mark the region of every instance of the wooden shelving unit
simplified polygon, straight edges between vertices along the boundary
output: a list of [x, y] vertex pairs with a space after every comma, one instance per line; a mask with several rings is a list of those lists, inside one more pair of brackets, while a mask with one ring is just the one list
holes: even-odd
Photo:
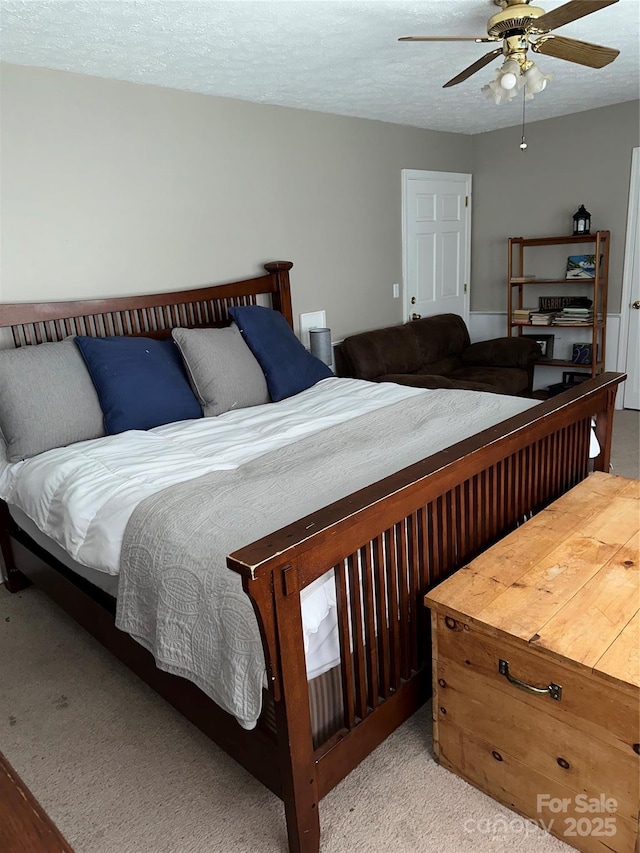
[[[536, 329], [541, 335], [562, 329], [582, 329], [589, 333], [591, 340], [591, 363], [577, 364], [570, 360], [560, 359], [541, 359], [536, 363], [544, 366], [571, 367], [586, 371], [590, 369], [591, 377], [603, 372], [606, 352], [606, 327], [610, 232], [601, 230], [591, 234], [531, 238], [513, 237], [508, 239], [508, 336], [522, 335], [524, 330]], [[589, 324], [582, 323], [576, 324], [564, 323], [560, 325], [540, 325], [529, 323], [514, 323], [513, 318], [514, 309], [524, 309], [525, 288], [552, 285], [559, 287], [569, 285], [581, 287], [584, 295], [592, 300], [593, 322]], [[534, 278], [524, 281], [520, 281], [525, 275], [525, 249], [563, 245], [574, 246], [579, 245], [594, 246], [587, 254], [594, 254], [596, 259], [594, 278], [574, 279], [550, 279]], [[535, 268], [535, 260], [527, 253], [526, 260], [530, 270]]]

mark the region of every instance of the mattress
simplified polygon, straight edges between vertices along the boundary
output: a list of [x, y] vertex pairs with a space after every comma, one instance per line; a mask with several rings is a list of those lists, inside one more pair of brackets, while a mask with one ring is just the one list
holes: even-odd
[[56, 542], [50, 537], [41, 531], [33, 521], [28, 517], [24, 511], [17, 507], [9, 505], [9, 511], [12, 518], [19, 527], [44, 550], [60, 562], [73, 573], [83, 578], [113, 598], [117, 598], [118, 582], [118, 576], [110, 575], [77, 562]]
[[[334, 667], [339, 659], [339, 651], [335, 629], [335, 620], [327, 617], [335, 602], [332, 584], [326, 588], [330, 598], [329, 603], [319, 611], [307, 612], [307, 643], [306, 647], [307, 674], [310, 681]], [[42, 548], [72, 572], [115, 599], [117, 599], [119, 576], [106, 574], [102, 571], [86, 566], [76, 561], [56, 542], [40, 530], [37, 526], [20, 508], [9, 505], [10, 515], [19, 527]]]

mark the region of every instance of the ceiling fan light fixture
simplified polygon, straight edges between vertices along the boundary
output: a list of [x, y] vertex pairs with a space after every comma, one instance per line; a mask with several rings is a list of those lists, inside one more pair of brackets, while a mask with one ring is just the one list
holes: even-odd
[[507, 59], [501, 67], [496, 70], [496, 78], [483, 87], [481, 91], [493, 99], [496, 105], [508, 103], [513, 99], [524, 84], [524, 80], [519, 63], [515, 60], [511, 59]]
[[500, 85], [505, 89], [509, 90], [514, 88], [517, 83], [517, 76], [509, 71], [501, 76]]
[[524, 74], [524, 82], [527, 101], [533, 99], [534, 95], [540, 93], [546, 88], [547, 82], [554, 79], [554, 73], [544, 74], [534, 62]]
[[501, 87], [507, 90], [513, 90], [516, 86], [520, 89], [522, 81], [520, 65], [514, 60], [507, 60], [498, 71], [497, 81], [498, 81]]
[[502, 87], [498, 79], [494, 79], [489, 83], [482, 87], [481, 91], [493, 100], [496, 105], [508, 103], [513, 100], [517, 93], [517, 87], [510, 89], [506, 89]]

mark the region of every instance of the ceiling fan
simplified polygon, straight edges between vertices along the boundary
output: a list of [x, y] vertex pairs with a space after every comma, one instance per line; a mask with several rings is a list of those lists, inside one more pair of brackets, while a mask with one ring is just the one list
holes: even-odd
[[543, 89], [551, 75], [544, 76], [526, 56], [529, 48], [535, 53], [551, 56], [593, 68], [602, 68], [614, 60], [620, 52], [616, 49], [552, 34], [551, 31], [587, 15], [618, 2], [618, 0], [572, 0], [547, 13], [544, 9], [529, 5], [529, 0], [492, 0], [502, 10], [488, 19], [486, 36], [405, 36], [398, 41], [474, 41], [478, 43], [502, 42], [501, 46], [489, 52], [444, 84], [443, 89], [459, 84], [491, 62], [498, 54], [503, 54], [505, 62], [497, 79], [486, 88], [497, 104], [510, 100], [516, 89], [527, 83], [526, 93], [529, 98]]

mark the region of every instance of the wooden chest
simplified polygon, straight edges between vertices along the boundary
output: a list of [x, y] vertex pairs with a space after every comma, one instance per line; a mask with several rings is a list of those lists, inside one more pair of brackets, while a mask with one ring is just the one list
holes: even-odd
[[434, 749], [440, 763], [500, 802], [527, 817], [577, 849], [591, 853], [633, 853], [638, 847], [640, 756], [640, 599], [639, 572], [640, 482], [597, 472], [430, 592], [424, 599], [432, 614], [434, 697], [433, 701]]

